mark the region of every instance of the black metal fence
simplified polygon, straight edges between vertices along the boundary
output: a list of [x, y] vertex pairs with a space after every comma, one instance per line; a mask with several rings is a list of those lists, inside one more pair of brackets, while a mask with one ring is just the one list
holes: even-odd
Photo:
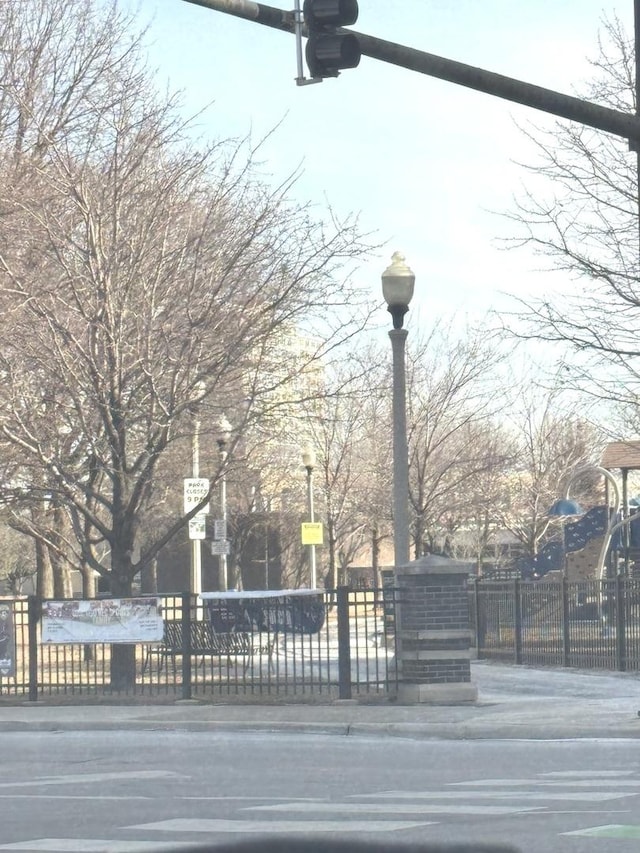
[[570, 583], [565, 580], [555, 582], [514, 580], [501, 582], [477, 580], [472, 588], [471, 614], [479, 657], [534, 666], [564, 666], [582, 668], [627, 671], [640, 671], [640, 579], [619, 576], [613, 579], [583, 581]]
[[132, 673], [127, 685], [113, 686], [111, 663], [113, 646], [106, 644], [43, 644], [41, 637], [41, 602], [34, 597], [3, 600], [11, 607], [13, 626], [11, 674], [4, 673], [0, 659], [0, 698], [98, 700], [106, 697], [163, 699], [268, 697], [307, 700], [318, 698], [385, 697], [397, 691], [396, 653], [394, 628], [395, 592], [390, 589], [353, 590], [343, 587], [323, 595], [324, 619], [319, 632], [306, 634], [251, 630], [236, 634], [213, 633], [203, 603], [188, 594], [160, 595], [165, 635], [161, 642], [131, 646]]

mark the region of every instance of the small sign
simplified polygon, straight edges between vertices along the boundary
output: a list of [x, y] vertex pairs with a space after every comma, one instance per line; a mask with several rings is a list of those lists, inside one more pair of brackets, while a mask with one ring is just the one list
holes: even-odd
[[206, 521], [204, 515], [200, 514], [189, 520], [189, 540], [204, 540], [206, 537]]
[[214, 522], [214, 540], [225, 540], [227, 537], [227, 525], [225, 519], [216, 519]]
[[230, 555], [230, 542], [226, 540], [211, 541], [211, 555]]
[[301, 524], [301, 540], [303, 545], [323, 545], [323, 526], [321, 522], [307, 522]]
[[[185, 514], [189, 513], [194, 507], [202, 501], [204, 497], [208, 494], [210, 485], [208, 478], [186, 478], [184, 481], [184, 510]], [[209, 504], [206, 504], [198, 513], [209, 513]]]

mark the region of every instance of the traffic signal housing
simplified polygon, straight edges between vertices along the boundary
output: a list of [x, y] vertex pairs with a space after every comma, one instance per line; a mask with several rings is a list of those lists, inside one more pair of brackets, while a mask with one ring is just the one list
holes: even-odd
[[341, 70], [355, 67], [360, 63], [361, 52], [357, 37], [350, 33], [337, 33], [338, 28], [354, 24], [358, 16], [358, 0], [305, 0], [303, 7], [303, 16], [308, 32], [308, 38], [305, 54], [310, 74], [315, 79], [338, 76]]

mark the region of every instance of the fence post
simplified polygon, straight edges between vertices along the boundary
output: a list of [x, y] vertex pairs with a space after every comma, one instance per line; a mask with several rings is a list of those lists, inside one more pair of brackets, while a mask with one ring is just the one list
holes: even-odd
[[474, 614], [475, 630], [476, 638], [475, 636], [476, 654], [477, 658], [480, 658], [481, 654], [481, 649], [484, 644], [484, 632], [481, 628], [481, 617], [479, 595], [479, 587], [481, 579], [479, 576], [474, 579], [473, 587], [474, 591], [473, 598]]
[[38, 698], [38, 653], [37, 630], [38, 622], [41, 617], [42, 607], [41, 598], [31, 595], [28, 599], [27, 609], [28, 629], [29, 669], [28, 700], [36, 702]]
[[514, 644], [515, 664], [522, 664], [522, 616], [520, 578], [515, 578], [513, 584], [514, 606]]
[[615, 581], [615, 604], [616, 626], [616, 664], [618, 671], [626, 671], [626, 632], [625, 595], [626, 591], [622, 574], [617, 574]]
[[192, 698], [191, 646], [191, 594], [187, 592], [183, 592], [181, 598], [181, 622], [182, 644], [182, 699], [187, 700]]
[[562, 614], [562, 639], [563, 643], [562, 650], [562, 665], [568, 668], [570, 655], [570, 619], [569, 596], [569, 584], [567, 578], [563, 576], [561, 580]]
[[349, 619], [349, 599], [350, 587], [342, 586], [336, 590], [338, 633], [338, 659], [339, 699], [352, 699], [352, 694]]

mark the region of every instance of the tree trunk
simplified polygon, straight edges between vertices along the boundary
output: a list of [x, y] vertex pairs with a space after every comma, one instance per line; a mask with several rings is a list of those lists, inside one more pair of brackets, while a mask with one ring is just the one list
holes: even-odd
[[[134, 688], [136, 681], [136, 644], [119, 644], [111, 644], [111, 654], [110, 687], [115, 692], [128, 692]], [[118, 549], [112, 548], [112, 568], [110, 574], [111, 591], [114, 598], [126, 598], [132, 596], [132, 580], [134, 571], [131, 562], [131, 547], [118, 554]]]
[[328, 533], [329, 569], [331, 581], [331, 588], [335, 590], [339, 586], [338, 567], [336, 559], [336, 543], [335, 538], [334, 525], [331, 517], [329, 516], [327, 525], [328, 529]]
[[53, 573], [48, 548], [40, 540], [36, 540], [36, 568], [37, 572], [36, 589], [37, 596], [42, 599], [49, 599], [53, 598], [54, 594]]
[[379, 561], [380, 551], [380, 542], [378, 536], [378, 530], [376, 525], [372, 529], [372, 539], [371, 543], [372, 555], [372, 571], [374, 588], [378, 589], [381, 588], [382, 584], [380, 573]]
[[55, 554], [50, 554], [50, 563], [52, 568], [53, 582], [53, 596], [58, 600], [63, 599], [72, 598], [72, 587], [68, 565]]
[[82, 578], [82, 597], [85, 599], [91, 599], [95, 598], [96, 592], [96, 580], [94, 574], [93, 569], [85, 563], [81, 565], [80, 570]]

